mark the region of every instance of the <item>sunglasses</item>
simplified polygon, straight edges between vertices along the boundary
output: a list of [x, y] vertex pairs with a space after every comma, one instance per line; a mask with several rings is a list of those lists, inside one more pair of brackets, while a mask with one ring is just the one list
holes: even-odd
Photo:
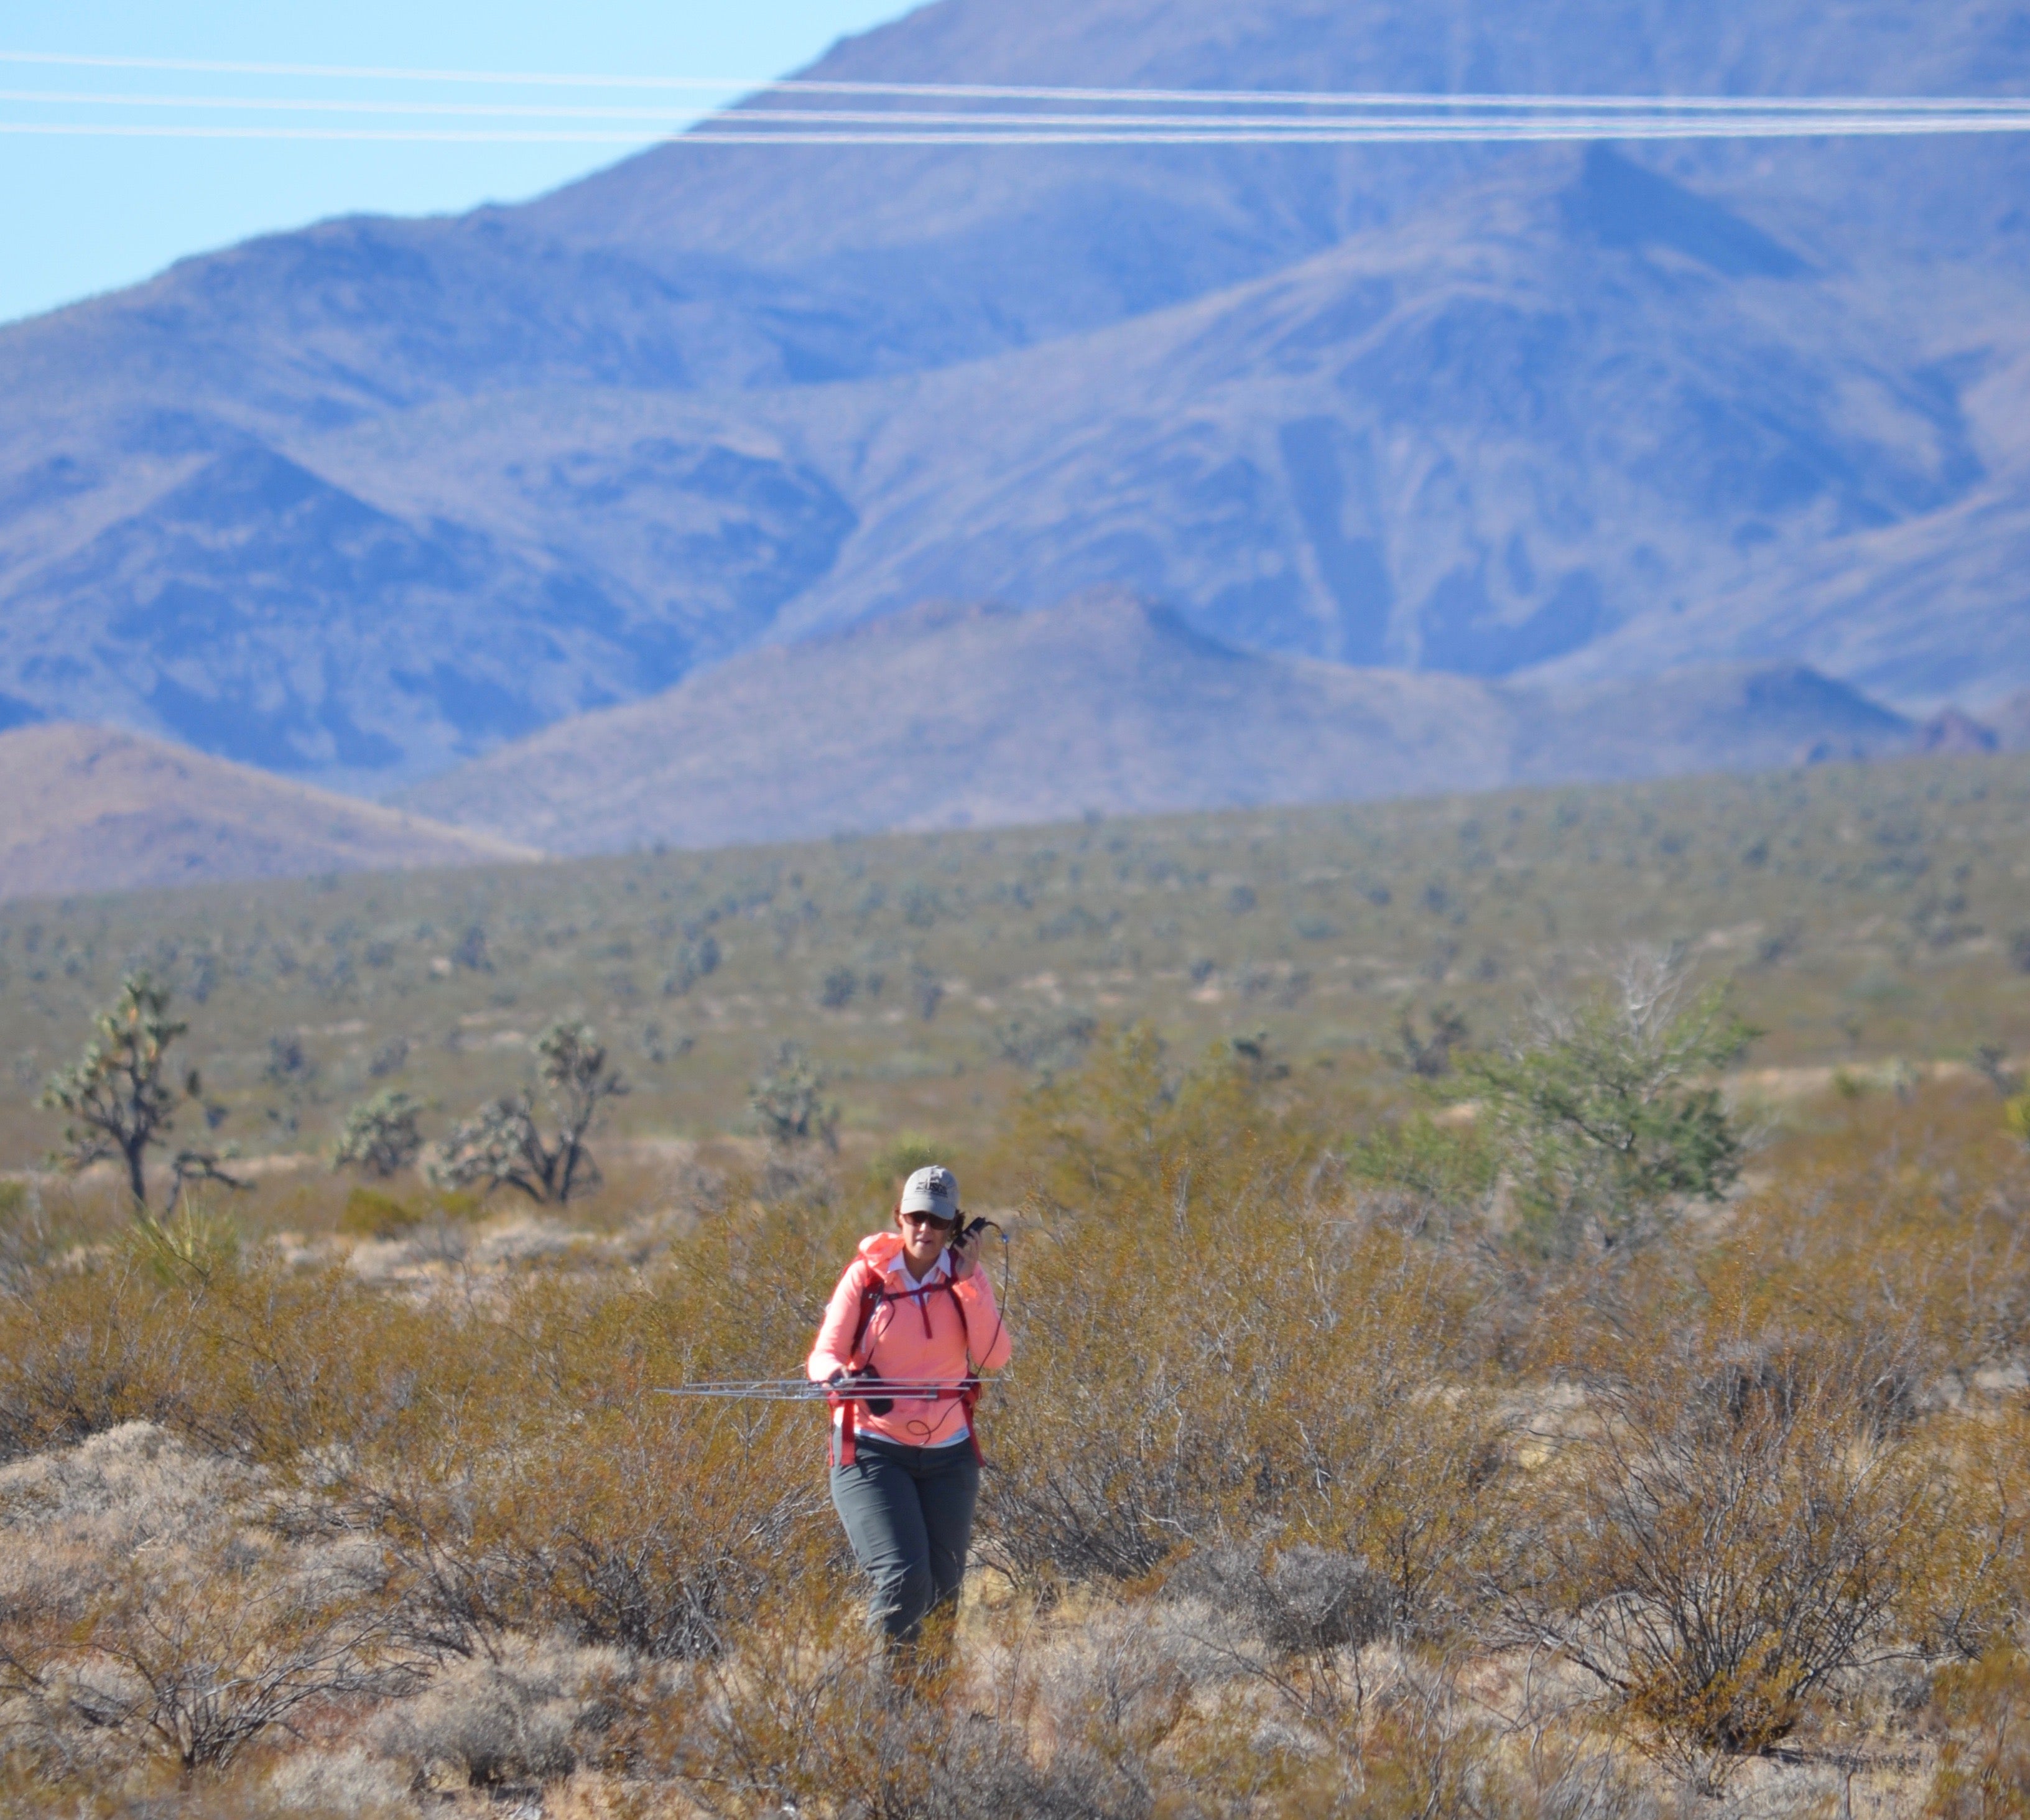
[[927, 1211], [908, 1211], [901, 1212], [899, 1217], [906, 1223], [927, 1226], [936, 1231], [950, 1231], [956, 1224], [956, 1219], [941, 1218]]

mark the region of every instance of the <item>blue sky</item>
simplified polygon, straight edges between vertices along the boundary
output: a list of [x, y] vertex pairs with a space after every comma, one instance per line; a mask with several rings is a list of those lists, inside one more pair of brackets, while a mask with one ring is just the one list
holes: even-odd
[[[626, 144], [394, 143], [0, 134], [0, 322], [146, 277], [179, 257], [266, 232], [349, 212], [433, 213], [526, 197], [626, 154]], [[720, 77], [780, 75], [808, 61], [835, 40], [910, 9], [908, 0], [738, 0], [738, 4], [641, 0], [20, 0], [0, 9], [0, 52], [46, 55], [563, 74]], [[449, 99], [459, 105], [649, 105], [681, 120], [686, 100], [672, 94], [181, 71], [0, 61], [0, 123], [240, 128], [289, 118], [258, 104], [278, 99], [403, 106]], [[332, 129], [402, 130], [418, 116], [337, 110], [307, 117]], [[503, 121], [463, 114], [433, 123], [485, 132]], [[162, 99], [240, 104], [157, 106]]]

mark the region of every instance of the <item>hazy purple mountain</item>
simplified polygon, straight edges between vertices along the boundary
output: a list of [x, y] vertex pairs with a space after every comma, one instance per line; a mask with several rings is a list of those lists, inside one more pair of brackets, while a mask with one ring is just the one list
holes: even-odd
[[1205, 637], [1173, 612], [1117, 590], [1040, 609], [933, 602], [796, 645], [754, 650], [649, 700], [570, 719], [403, 793], [403, 807], [486, 834], [565, 853], [808, 839], [846, 831], [995, 825], [1116, 813], [1361, 798], [1548, 782], [1784, 765], [1814, 757], [1855, 757], [1910, 749], [1910, 724], [1842, 685], [1798, 666], [1697, 668], [1640, 679], [1552, 688], [1239, 650]]
[[[1482, 676], [1624, 676], [1722, 660], [1805, 661], [1912, 707], [2030, 685], [2030, 623], [2017, 577], [2030, 524], [2030, 154], [2011, 141], [1604, 149], [659, 149], [528, 206], [432, 221], [340, 221], [184, 262], [151, 284], [0, 330], [0, 713], [111, 720], [351, 787], [391, 787], [578, 712], [638, 698], [760, 642], [821, 633], [941, 594], [1039, 605], [1095, 584], [1139, 587], [1224, 640], [1288, 653]], [[1712, 6], [1154, 0], [941, 1], [824, 59], [837, 76], [1125, 84], [1660, 92], [2021, 93], [2030, 87], [2030, 13], [1983, 4]]]

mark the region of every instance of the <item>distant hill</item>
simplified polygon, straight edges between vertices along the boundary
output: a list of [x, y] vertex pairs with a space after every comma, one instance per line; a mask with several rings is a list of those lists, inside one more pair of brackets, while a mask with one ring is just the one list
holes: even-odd
[[1638, 777], [1902, 750], [1909, 724], [1842, 686], [1799, 668], [1720, 668], [1553, 690], [1246, 652], [1210, 640], [1172, 612], [1117, 590], [1024, 613], [1002, 605], [928, 605], [838, 635], [742, 656], [649, 701], [574, 718], [410, 791], [400, 800], [422, 812], [554, 850], [582, 852], [805, 839], [842, 832], [996, 825], [1116, 813], [1378, 798], [1566, 779]]
[[[2019, 584], [2030, 538], [2030, 144], [1990, 139], [1586, 148], [659, 148], [534, 203], [441, 221], [333, 221], [185, 262], [152, 282], [0, 331], [0, 713], [117, 723], [261, 766], [377, 794], [586, 711], [642, 699], [757, 646], [822, 635], [935, 596], [1039, 606], [1094, 585], [1136, 588], [1227, 645], [1421, 673], [1608, 680], [1718, 663], [1805, 664], [1913, 713], [2030, 688], [2030, 622]], [[941, 0], [822, 59], [826, 78], [1455, 91], [2006, 95], [2030, 91], [2030, 43], [2017, 9], [1975, 0], [1752, 0], [1684, 8], [1656, 0]]]
[[408, 813], [333, 795], [155, 741], [86, 726], [54, 723], [0, 731], [0, 772], [8, 787], [0, 798], [0, 898], [56, 895], [242, 879], [492, 862], [537, 858], [528, 848], [492, 836], [443, 826]]
[[2030, 691], [2022, 692], [1989, 710], [1983, 718], [1995, 734], [1999, 749], [2011, 751], [2030, 751]]

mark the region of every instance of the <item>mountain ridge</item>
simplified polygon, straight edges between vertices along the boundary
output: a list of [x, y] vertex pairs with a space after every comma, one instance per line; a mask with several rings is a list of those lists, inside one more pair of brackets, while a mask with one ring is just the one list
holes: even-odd
[[[378, 794], [582, 712], [644, 697], [760, 643], [812, 636], [937, 594], [1044, 603], [1106, 584], [1158, 595], [1226, 642], [1366, 664], [1579, 680], [1728, 661], [1808, 662], [1913, 710], [2030, 687], [2030, 635], [2013, 578], [2030, 542], [2030, 147], [1904, 142], [1660, 147], [966, 150], [660, 147], [530, 203], [431, 222], [341, 219], [181, 263], [148, 285], [0, 329], [0, 690], [15, 713], [113, 722], [322, 783]], [[1608, 6], [1231, 0], [1049, 0], [1013, 15], [985, 0], [942, 0], [821, 58], [821, 77], [1671, 92], [2007, 92], [2030, 83], [2030, 43], [1977, 0], [1931, 8]]]
[[1430, 794], [1532, 783], [1783, 765], [1816, 744], [1850, 757], [1904, 749], [1911, 724], [1841, 685], [1796, 666], [1701, 670], [1639, 683], [1600, 683], [1555, 693], [1461, 676], [1354, 668], [1223, 646], [1170, 609], [1121, 590], [1102, 590], [1028, 612], [997, 602], [931, 601], [811, 640], [747, 652], [652, 699], [578, 716], [407, 791], [397, 800], [425, 813], [561, 852], [610, 851], [658, 843], [698, 847], [891, 830], [998, 825], [1110, 814]]
[[0, 802], [0, 899], [348, 871], [531, 862], [541, 856], [526, 846], [305, 787], [203, 754], [112, 730], [57, 722], [0, 731], [0, 766], [9, 787]]

